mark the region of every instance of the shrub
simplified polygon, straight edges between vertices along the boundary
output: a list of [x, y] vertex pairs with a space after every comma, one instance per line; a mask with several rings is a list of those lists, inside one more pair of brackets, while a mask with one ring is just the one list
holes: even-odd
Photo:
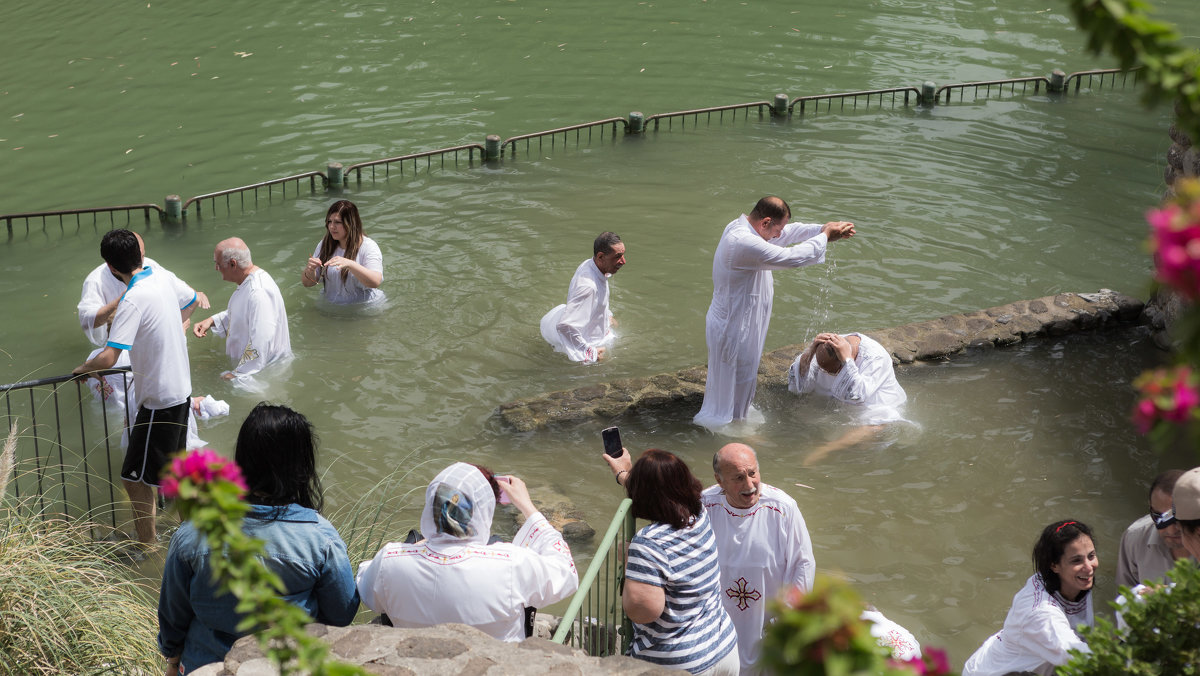
[[90, 524], [82, 522], [44, 521], [39, 517], [21, 516], [26, 510], [4, 498], [12, 471], [17, 431], [14, 424], [0, 456], [0, 657], [0, 675], [126, 673], [157, 673], [162, 669], [155, 642], [157, 623], [153, 590], [128, 578], [128, 571], [115, 561], [123, 544], [92, 541]]

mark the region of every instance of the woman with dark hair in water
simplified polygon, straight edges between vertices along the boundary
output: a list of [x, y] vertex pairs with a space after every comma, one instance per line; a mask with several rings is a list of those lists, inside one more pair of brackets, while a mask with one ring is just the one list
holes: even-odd
[[382, 253], [375, 241], [364, 235], [362, 221], [355, 203], [345, 200], [339, 200], [330, 206], [325, 217], [325, 234], [307, 263], [302, 273], [302, 284], [306, 287], [313, 287], [319, 282], [324, 282], [323, 293], [326, 299], [333, 303], [344, 304], [375, 301], [384, 297], [380, 288], [383, 278]]

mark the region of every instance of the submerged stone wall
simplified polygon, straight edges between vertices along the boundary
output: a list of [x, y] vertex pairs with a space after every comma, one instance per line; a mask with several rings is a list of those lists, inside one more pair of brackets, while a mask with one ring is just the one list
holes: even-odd
[[[926, 321], [864, 333], [881, 343], [892, 355], [894, 364], [945, 358], [969, 347], [1005, 346], [1038, 336], [1054, 336], [1101, 327], [1137, 323], [1144, 307], [1141, 300], [1102, 288], [1098, 293], [1064, 293]], [[548, 393], [503, 404], [496, 412], [505, 425], [518, 431], [529, 431], [557, 424], [572, 424], [594, 419], [609, 420], [623, 413], [675, 409], [700, 410], [707, 370], [703, 365], [670, 373], [598, 383], [566, 391]], [[785, 387], [787, 369], [805, 345], [790, 345], [764, 354], [758, 373], [759, 388]]]

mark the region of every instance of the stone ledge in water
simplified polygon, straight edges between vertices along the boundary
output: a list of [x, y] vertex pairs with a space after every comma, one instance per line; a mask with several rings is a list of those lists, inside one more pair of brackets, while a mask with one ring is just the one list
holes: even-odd
[[[1129, 324], [1139, 321], [1144, 305], [1141, 300], [1103, 288], [1098, 293], [1063, 293], [896, 327], [864, 332], [885, 346], [897, 364], [942, 359], [965, 349], [1011, 345], [1036, 336], [1057, 336], [1104, 326]], [[707, 367], [697, 366], [670, 373], [612, 381], [505, 403], [498, 408], [497, 414], [508, 427], [527, 432], [556, 424], [571, 424], [590, 420], [610, 420], [622, 414], [684, 408], [698, 411], [702, 401]], [[758, 373], [760, 388], [782, 387], [790, 364], [805, 345], [790, 345], [764, 354]]]
[[[467, 625], [447, 624], [418, 629], [405, 629], [369, 624], [338, 628], [319, 624], [309, 624], [307, 631], [328, 643], [334, 658], [363, 667], [367, 672], [384, 676], [443, 676], [447, 674], [474, 675], [497, 674], [636, 675], [655, 676], [681, 673], [624, 656], [590, 657], [585, 652], [541, 638], [533, 638], [521, 643], [505, 643]], [[191, 673], [195, 676], [277, 676], [279, 672], [260, 650], [255, 636], [246, 636], [237, 641], [223, 662], [204, 666]]]

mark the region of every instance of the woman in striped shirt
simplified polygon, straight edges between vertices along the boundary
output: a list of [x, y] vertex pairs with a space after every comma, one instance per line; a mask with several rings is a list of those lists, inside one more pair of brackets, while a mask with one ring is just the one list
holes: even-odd
[[682, 669], [699, 676], [733, 676], [740, 672], [735, 629], [722, 604], [716, 542], [701, 502], [702, 485], [680, 458], [664, 450], [648, 449], [634, 465], [627, 450], [618, 458], [605, 457], [614, 471], [617, 482], [625, 486], [636, 517], [653, 522], [639, 530], [629, 545], [623, 594], [623, 609], [634, 624], [632, 656], [657, 664]]

